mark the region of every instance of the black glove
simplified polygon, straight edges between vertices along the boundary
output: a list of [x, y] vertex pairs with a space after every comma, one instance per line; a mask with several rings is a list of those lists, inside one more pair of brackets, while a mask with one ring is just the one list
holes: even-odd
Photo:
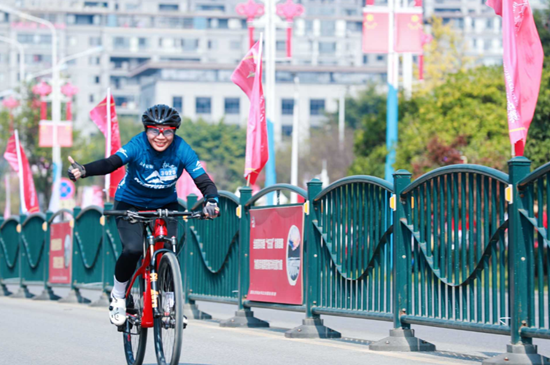
[[220, 210], [217, 201], [214, 199], [208, 199], [205, 204], [203, 208], [203, 214], [207, 215], [210, 218], [214, 218], [218, 217]]
[[86, 172], [85, 167], [75, 161], [68, 169], [67, 172], [70, 179], [70, 180], [75, 181], [78, 179], [73, 175], [72, 170], [77, 169], [79, 170], [81, 174], [81, 178], [83, 178], [86, 176]]

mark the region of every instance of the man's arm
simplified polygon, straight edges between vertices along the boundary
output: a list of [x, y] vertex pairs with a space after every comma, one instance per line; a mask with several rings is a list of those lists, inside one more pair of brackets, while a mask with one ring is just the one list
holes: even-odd
[[116, 154], [114, 154], [107, 158], [99, 160], [83, 165], [85, 169], [85, 176], [82, 177], [104, 175], [109, 174], [113, 172], [119, 168], [123, 166], [123, 162], [121, 158]]
[[201, 192], [206, 199], [214, 199], [218, 202], [218, 191], [216, 186], [210, 178], [207, 173], [203, 173], [203, 174], [193, 179], [195, 184]]

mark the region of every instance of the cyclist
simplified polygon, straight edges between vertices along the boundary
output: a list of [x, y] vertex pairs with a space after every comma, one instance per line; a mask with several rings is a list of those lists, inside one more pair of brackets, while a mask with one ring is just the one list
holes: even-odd
[[[85, 177], [109, 174], [124, 165], [128, 165], [125, 176], [118, 185], [115, 196], [115, 210], [152, 210], [161, 209], [178, 210], [176, 183], [185, 168], [205, 198], [203, 213], [213, 219], [219, 215], [217, 188], [203, 168], [194, 151], [183, 139], [175, 134], [181, 123], [181, 117], [176, 110], [166, 105], [159, 104], [149, 108], [141, 115], [145, 131], [135, 136], [112, 156], [83, 165], [76, 162], [69, 156], [71, 166], [68, 170], [69, 178], [74, 181]], [[142, 254], [143, 226], [117, 217], [117, 226], [123, 247], [123, 250], [115, 265], [114, 283], [109, 309], [110, 322], [118, 326], [124, 324], [126, 317], [126, 302], [125, 297], [126, 287]], [[177, 222], [167, 221], [168, 236], [177, 236]]]

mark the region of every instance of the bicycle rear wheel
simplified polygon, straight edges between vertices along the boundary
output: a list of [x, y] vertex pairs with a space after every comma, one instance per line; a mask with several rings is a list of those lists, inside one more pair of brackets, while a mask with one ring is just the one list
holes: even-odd
[[159, 365], [178, 365], [181, 351], [183, 328], [183, 293], [180, 267], [175, 255], [171, 253], [165, 253], [161, 259], [159, 267], [158, 274], [159, 308], [162, 314], [161, 318], [156, 318], [154, 322], [154, 339], [157, 361]]
[[146, 348], [147, 338], [147, 328], [141, 328], [141, 321], [144, 307], [143, 298], [143, 294], [145, 290], [145, 284], [144, 279], [140, 276], [136, 281], [131, 290], [131, 296], [126, 299], [127, 311], [127, 319], [124, 325], [125, 327], [123, 335], [124, 348], [126, 360], [128, 365], [141, 365], [143, 362]]

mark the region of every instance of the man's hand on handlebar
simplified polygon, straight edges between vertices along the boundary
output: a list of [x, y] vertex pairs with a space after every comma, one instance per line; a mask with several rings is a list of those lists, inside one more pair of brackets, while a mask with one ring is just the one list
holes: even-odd
[[219, 216], [220, 209], [219, 208], [216, 200], [214, 199], [208, 199], [205, 204], [203, 208], [203, 214], [208, 218], [213, 219]]

